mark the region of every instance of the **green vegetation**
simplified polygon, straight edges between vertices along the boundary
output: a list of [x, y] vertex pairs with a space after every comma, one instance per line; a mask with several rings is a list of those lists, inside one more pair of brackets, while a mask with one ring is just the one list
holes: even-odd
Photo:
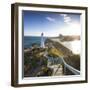
[[24, 55], [24, 65], [25, 65], [29, 64], [30, 60], [29, 55], [30, 54], [26, 53]]
[[53, 69], [46, 67], [42, 67], [40, 72], [37, 73], [37, 75], [38, 77], [43, 76], [51, 76], [53, 72]]
[[63, 56], [62, 52], [58, 50], [55, 48], [50, 48], [48, 51], [48, 55], [54, 57], [56, 57]]
[[[41, 72], [42, 70], [40, 70], [40, 68], [44, 66], [44, 67], [47, 67], [47, 58], [44, 56], [44, 53], [45, 53], [45, 49], [42, 48], [36, 48], [36, 47], [30, 50], [30, 51], [24, 52], [24, 66], [25, 68], [24, 68], [24, 74], [25, 76], [32, 76], [33, 75], [33, 76], [35, 75], [36, 76], [36, 74], [33, 73], [36, 73], [37, 72], [38, 73], [39, 72], [39, 69]], [[32, 74], [31, 71], [33, 71]], [[36, 71], [35, 71], [36, 70]], [[34, 74], [34, 75], [33, 74]]]
[[[63, 68], [63, 64], [61, 60], [60, 61], [60, 57], [63, 57], [66, 63], [79, 70], [80, 70], [80, 55], [75, 55], [68, 49], [63, 46], [57, 42], [52, 41], [48, 39], [47, 39], [46, 43], [46, 47], [44, 48], [40, 48], [38, 45], [34, 44], [33, 43], [32, 47], [24, 50], [24, 76], [31, 77], [29, 76], [33, 77], [31, 76], [35, 77], [34, 76], [36, 77], [39, 76], [37, 77], [42, 76], [51, 76], [53, 72], [54, 68], [53, 65], [56, 65], [57, 67], [57, 63], [58, 64], [62, 65], [62, 69]], [[52, 67], [49, 66], [51, 65]], [[52, 68], [53, 66], [53, 70]]]
[[64, 57], [64, 59], [66, 62], [68, 64], [79, 70], [80, 70], [80, 55], [74, 55], [70, 56]]

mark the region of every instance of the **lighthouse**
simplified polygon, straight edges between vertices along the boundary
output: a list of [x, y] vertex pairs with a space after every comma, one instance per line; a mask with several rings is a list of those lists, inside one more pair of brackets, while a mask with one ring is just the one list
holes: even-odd
[[41, 48], [45, 48], [44, 41], [44, 36], [43, 38], [44, 34], [42, 32], [41, 34]]

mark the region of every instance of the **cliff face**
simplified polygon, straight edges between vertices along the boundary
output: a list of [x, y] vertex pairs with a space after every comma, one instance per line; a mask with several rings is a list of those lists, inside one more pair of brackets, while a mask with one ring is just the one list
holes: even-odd
[[79, 35], [67, 36], [63, 36], [61, 35], [57, 38], [62, 38], [61, 41], [71, 41], [76, 40], [80, 40], [80, 36]]
[[[45, 48], [38, 47], [35, 43], [33, 46], [33, 47], [25, 49], [24, 50], [24, 76], [27, 77], [32, 77], [45, 76], [60, 75], [64, 74], [63, 71], [64, 69], [62, 61], [60, 58], [61, 57], [63, 57], [66, 63], [79, 70], [80, 70], [80, 55], [74, 55], [71, 50], [64, 46], [62, 46], [64, 45], [58, 42], [60, 41], [58, 37], [53, 37], [53, 39], [51, 38], [47, 38], [45, 41]], [[70, 72], [69, 75], [72, 75], [70, 71], [67, 72]], [[51, 62], [51, 67], [50, 65]], [[59, 67], [58, 65], [59, 63]], [[53, 71], [55, 70], [55, 72]], [[53, 73], [54, 72], [54, 75]]]
[[65, 62], [70, 65], [76, 69], [80, 71], [80, 55], [74, 55], [72, 56], [64, 57]]
[[[72, 51], [65, 47], [61, 44], [58, 42], [53, 41], [53, 40], [48, 38], [45, 43], [52, 44], [57, 50], [61, 51], [61, 52], [63, 55], [65, 62], [78, 70], [80, 70], [80, 55], [76, 55], [72, 53]], [[49, 46], [50, 46], [50, 45], [49, 44]]]

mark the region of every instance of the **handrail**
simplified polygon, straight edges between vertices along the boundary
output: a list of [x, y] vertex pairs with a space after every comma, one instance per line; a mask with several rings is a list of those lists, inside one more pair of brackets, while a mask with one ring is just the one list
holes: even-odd
[[66, 68], [67, 68], [73, 73], [76, 75], [80, 75], [80, 71], [76, 69], [68, 64], [67, 64], [63, 58], [64, 57], [60, 57], [64, 64]]
[[[72, 65], [67, 64], [63, 58], [64, 57], [59, 56], [60, 60], [62, 60], [62, 62], [65, 66], [67, 68], [73, 73], [76, 75], [80, 75], [80, 71], [71, 66]], [[46, 54], [48, 52], [46, 52], [44, 56], [48, 58]]]

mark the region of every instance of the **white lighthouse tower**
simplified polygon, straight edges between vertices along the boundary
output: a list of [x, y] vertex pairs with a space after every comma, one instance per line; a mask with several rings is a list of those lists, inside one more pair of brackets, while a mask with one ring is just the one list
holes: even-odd
[[44, 36], [43, 38], [44, 34], [42, 32], [41, 34], [41, 48], [45, 48], [44, 41]]

